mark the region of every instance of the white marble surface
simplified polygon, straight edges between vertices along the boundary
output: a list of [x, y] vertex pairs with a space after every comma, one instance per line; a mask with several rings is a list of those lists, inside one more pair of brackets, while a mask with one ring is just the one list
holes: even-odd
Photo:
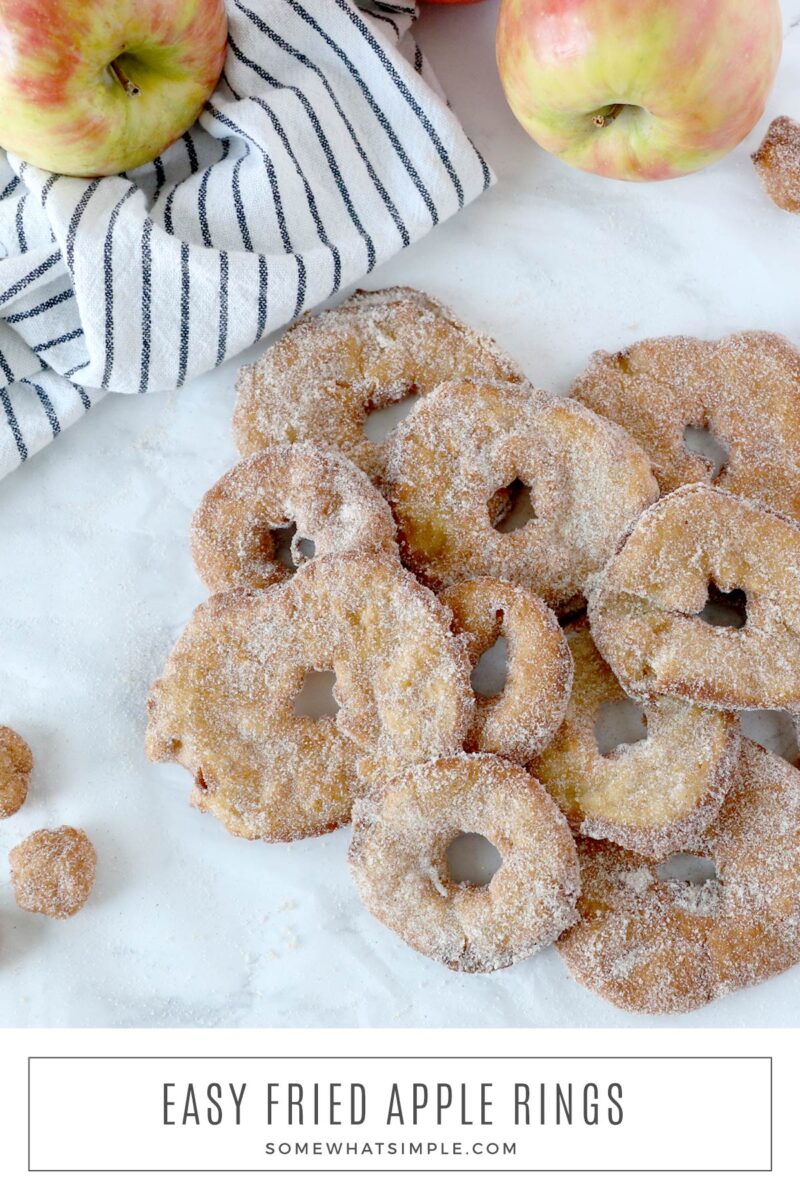
[[[185, 803], [190, 780], [180, 768], [148, 765], [142, 754], [145, 691], [202, 592], [189, 563], [187, 536], [191, 511], [204, 490], [235, 459], [229, 431], [236, 362], [174, 395], [110, 399], [0, 486], [0, 716], [28, 737], [38, 761], [31, 797], [19, 816], [0, 824], [0, 1025], [369, 1025], [639, 1025], [573, 984], [554, 951], [491, 978], [460, 978], [413, 953], [360, 910], [345, 867], [346, 832], [287, 847], [239, 842]], [[537, 149], [517, 126], [504, 104], [493, 65], [494, 0], [471, 9], [426, 11], [420, 34], [456, 110], [493, 162], [501, 181], [489, 195], [377, 273], [371, 284], [410, 283], [440, 294], [465, 316], [495, 334], [541, 386], [563, 390], [594, 349], [666, 332], [717, 335], [760, 325], [800, 340], [800, 219], [779, 212], [762, 194], [748, 157], [766, 129], [766, 118], [735, 154], [701, 176], [666, 184], [625, 186], [577, 174]], [[97, 888], [81, 916], [63, 925], [17, 911], [7, 882], [6, 853], [30, 830], [66, 821], [86, 827], [100, 855]], [[800, 969], [689, 1017], [644, 1023], [765, 1026], [796, 1024]], [[785, 58], [767, 116], [786, 111], [800, 117], [800, 0], [785, 0]]]

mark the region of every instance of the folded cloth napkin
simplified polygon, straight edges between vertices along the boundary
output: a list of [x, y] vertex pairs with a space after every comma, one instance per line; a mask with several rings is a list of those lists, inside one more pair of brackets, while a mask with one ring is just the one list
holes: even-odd
[[126, 175], [91, 181], [50, 174], [0, 153], [0, 385], [0, 476], [46, 444], [108, 391], [135, 393], [173, 388], [208, 370], [364, 275], [480, 194], [494, 180], [489, 169], [454, 117], [410, 32], [417, 10], [409, 0], [229, 0], [229, 47], [223, 78], [196, 126], [157, 160]]

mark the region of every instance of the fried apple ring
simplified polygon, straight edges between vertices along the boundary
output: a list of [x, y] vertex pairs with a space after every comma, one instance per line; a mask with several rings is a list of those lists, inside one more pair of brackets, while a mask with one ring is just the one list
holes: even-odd
[[572, 684], [573, 666], [567, 642], [555, 616], [537, 596], [526, 588], [495, 579], [483, 578], [458, 584], [440, 594], [440, 599], [453, 613], [453, 630], [464, 638], [473, 669], [483, 654], [502, 636], [507, 640], [507, 677], [502, 693], [490, 696], [476, 694], [475, 718], [465, 742], [465, 750], [497, 754], [523, 764], [548, 743], [563, 720]]
[[520, 380], [522, 374], [491, 338], [465, 326], [438, 301], [410, 288], [397, 287], [375, 292], [358, 291], [336, 309], [301, 319], [254, 364], [241, 368], [237, 384], [238, 399], [234, 415], [234, 440], [242, 456], [268, 446], [307, 440], [338, 448], [374, 481], [382, 480], [388, 446], [368, 440], [363, 426], [370, 413], [431, 389], [443, 380], [474, 377]]
[[718, 812], [732, 781], [740, 745], [738, 721], [732, 714], [703, 708], [665, 697], [644, 707], [647, 737], [632, 744], [621, 744], [605, 755], [599, 748], [595, 730], [600, 708], [625, 701], [625, 693], [595, 647], [586, 621], [579, 621], [567, 634], [575, 666], [575, 678], [566, 716], [550, 745], [529, 766], [563, 810], [573, 829], [588, 837], [609, 840], [648, 858], [662, 858], [694, 843]]
[[745, 739], [733, 786], [699, 850], [714, 863], [717, 877], [701, 884], [659, 877], [652, 863], [609, 843], [580, 839], [582, 894], [578, 904], [581, 920], [563, 936], [557, 946], [574, 978], [622, 1010], [653, 1014], [688, 1012], [736, 990], [762, 982], [800, 962], [800, 894], [796, 885], [800, 871], [800, 772], [780, 758]]
[[[575, 919], [580, 880], [576, 849], [564, 817], [542, 787], [519, 766], [487, 754], [446, 757], [411, 768], [380, 791], [360, 799], [355, 809], [349, 863], [362, 900], [372, 915], [415, 949], [454, 970], [466, 972], [488, 972], [514, 964], [554, 941]], [[447, 849], [462, 831], [481, 834], [494, 844], [504, 860], [487, 887], [454, 883], [447, 868]]]
[[[397, 430], [390, 453], [388, 494], [398, 528], [404, 562], [434, 589], [484, 575], [528, 586], [554, 608], [564, 611], [581, 603], [592, 577], [603, 565], [628, 527], [659, 494], [646, 455], [624, 431], [571, 400], [557, 398], [526, 385], [465, 381], [442, 384], [423, 400]], [[503, 534], [491, 524], [489, 503], [495, 492], [518, 481], [530, 489], [535, 515], [525, 526]]]
[[760, 146], [752, 158], [762, 185], [769, 196], [777, 206], [790, 213], [800, 213], [800, 123], [783, 114], [772, 121]]
[[[449, 627], [449, 612], [390, 557], [352, 553], [313, 560], [283, 585], [258, 591], [233, 590], [218, 594], [196, 610], [151, 694], [147, 752], [153, 761], [176, 760], [194, 775], [193, 804], [216, 815], [231, 833], [246, 838], [280, 842], [320, 834], [348, 822], [353, 799], [371, 783], [385, 779], [412, 763], [460, 748], [472, 719], [468, 659]], [[309, 672], [336, 672], [335, 697], [340, 707], [336, 715], [315, 719], [297, 712], [294, 703]]]
[[239, 586], [259, 589], [287, 579], [293, 572], [276, 558], [276, 533], [296, 527], [291, 540], [291, 556], [296, 567], [307, 561], [303, 543], [313, 541], [315, 556], [352, 551], [397, 553], [394, 522], [388, 504], [360, 469], [338, 452], [303, 443], [299, 445], [274, 447], [257, 453], [238, 463], [207, 492], [194, 516], [192, 531], [192, 554], [198, 574], [211, 592]]
[[15, 814], [23, 805], [27, 796], [30, 776], [33, 769], [33, 758], [30, 748], [21, 736], [8, 726], [0, 726], [0, 819], [7, 818]]
[[[637, 699], [669, 694], [702, 705], [731, 710], [766, 708], [800, 711], [800, 525], [766, 507], [701, 483], [673, 491], [643, 515], [616, 556], [610, 561], [588, 606], [594, 641], [627, 693]], [[746, 597], [746, 620], [743, 628], [715, 627], [701, 617], [709, 595], [739, 593]]]
[[[741, 332], [715, 342], [680, 336], [641, 341], [619, 354], [595, 353], [585, 373], [573, 385], [572, 394], [591, 409], [623, 426], [649, 454], [662, 494], [692, 482], [712, 482], [730, 492], [764, 502], [794, 518], [800, 518], [800, 353], [784, 337], [764, 332]], [[684, 441], [687, 429], [707, 429], [727, 451], [728, 459], [717, 475], [715, 464], [702, 454], [692, 453]]]

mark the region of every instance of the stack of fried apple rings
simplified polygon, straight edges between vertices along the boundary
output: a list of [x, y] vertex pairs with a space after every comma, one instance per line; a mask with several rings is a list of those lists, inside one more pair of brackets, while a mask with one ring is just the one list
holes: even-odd
[[[240, 375], [233, 433], [242, 458], [205, 494], [192, 523], [192, 554], [211, 597], [193, 613], [150, 696], [147, 749], [152, 760], [180, 762], [193, 776], [192, 802], [239, 837], [277, 842], [320, 835], [352, 822], [349, 860], [357, 891], [369, 912], [411, 948], [458, 972], [486, 972], [514, 965], [554, 942], [573, 978], [620, 1008], [646, 1013], [686, 1012], [800, 962], [800, 769], [741, 734], [741, 715], [749, 709], [800, 714], [800, 357], [784, 338], [748, 332], [716, 342], [666, 337], [593, 359], [566, 399], [537, 389], [490, 338], [470, 328], [437, 301], [405, 287], [354, 295], [334, 310], [301, 319]], [[487, 878], [469, 878], [453, 864], [452, 850], [465, 835], [491, 842], [501, 863]], [[371, 435], [372, 415], [395, 407], [398, 420], [382, 442]], [[725, 460], [696, 446], [704, 435]]]

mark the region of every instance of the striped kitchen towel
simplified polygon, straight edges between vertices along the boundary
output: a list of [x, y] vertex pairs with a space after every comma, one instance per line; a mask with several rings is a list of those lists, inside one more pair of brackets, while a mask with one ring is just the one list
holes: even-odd
[[451, 113], [411, 33], [417, 7], [407, 0], [229, 0], [230, 44], [222, 81], [196, 126], [160, 158], [128, 175], [91, 181], [52, 175], [0, 154], [0, 395], [0, 476], [50, 441], [108, 391], [133, 393], [173, 388], [217, 365], [364, 275], [477, 196], [493, 181], [489, 168]]

